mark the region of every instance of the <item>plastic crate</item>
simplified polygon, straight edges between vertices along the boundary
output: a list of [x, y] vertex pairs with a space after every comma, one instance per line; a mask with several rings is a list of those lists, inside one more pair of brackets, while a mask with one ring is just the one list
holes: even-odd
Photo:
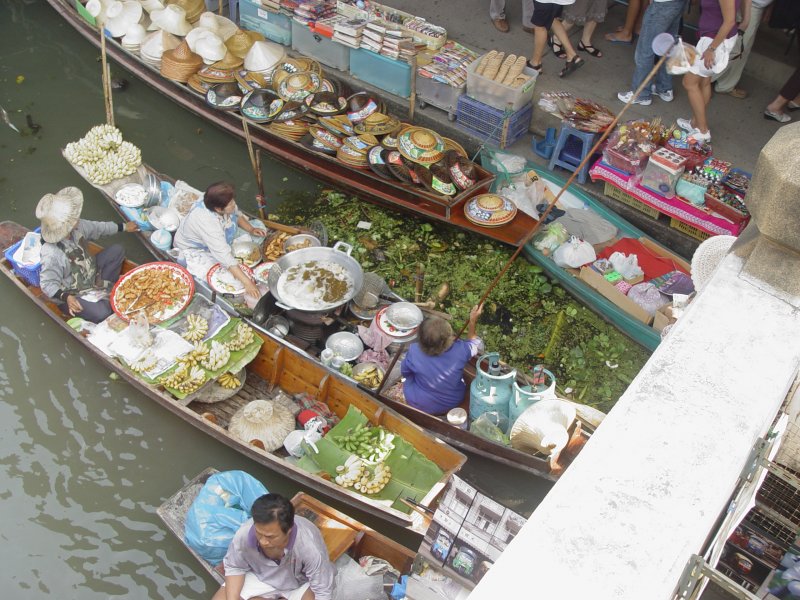
[[[5, 258], [11, 265], [15, 273], [22, 279], [32, 286], [40, 286], [40, 278], [41, 264], [32, 267], [28, 267], [17, 264], [13, 259], [13, 255], [20, 246], [23, 240], [20, 240], [4, 251]], [[38, 226], [34, 231], [39, 234], [40, 228]]]
[[314, 59], [327, 66], [345, 72], [349, 69], [350, 62], [350, 48], [312, 31], [309, 27], [291, 20], [291, 30], [292, 34], [291, 43], [292, 48], [301, 54]]
[[266, 10], [258, 3], [251, 0], [239, 0], [238, 6], [239, 14], [239, 23], [242, 28], [261, 33], [268, 39], [287, 46], [292, 44], [293, 36], [292, 21], [288, 16]]
[[704, 241], [713, 235], [709, 233], [687, 224], [674, 218], [670, 218], [670, 227], [680, 231], [700, 241]]
[[649, 206], [640, 201], [636, 198], [628, 193], [620, 189], [608, 182], [605, 182], [604, 194], [609, 197], [625, 204], [652, 218], [657, 219], [661, 213], [656, 209]]
[[457, 122], [460, 128], [483, 139], [492, 143], [500, 148], [506, 148], [528, 133], [533, 111], [533, 106], [530, 102], [520, 110], [510, 114], [482, 103], [465, 94], [458, 97], [457, 112]]
[[416, 96], [422, 109], [427, 105], [431, 105], [446, 111], [450, 120], [454, 121], [456, 117], [457, 106], [459, 97], [464, 93], [466, 88], [465, 84], [459, 87], [454, 87], [427, 77], [423, 77], [418, 74], [416, 76]]
[[395, 60], [362, 48], [350, 51], [350, 72], [353, 76], [381, 89], [401, 97], [408, 98], [411, 92], [411, 65], [403, 61]]
[[517, 111], [532, 101], [535, 84], [539, 72], [526, 66], [521, 73], [531, 77], [524, 85], [517, 87], [507, 86], [477, 74], [476, 70], [481, 61], [479, 59], [470, 64], [467, 68], [467, 84], [466, 93], [475, 100], [495, 108], [504, 109], [510, 105], [511, 111]]

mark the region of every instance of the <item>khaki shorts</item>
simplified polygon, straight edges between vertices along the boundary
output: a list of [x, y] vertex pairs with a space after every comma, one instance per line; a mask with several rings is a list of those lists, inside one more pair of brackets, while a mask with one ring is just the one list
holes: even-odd
[[245, 581], [240, 596], [245, 600], [256, 597], [262, 597], [275, 600], [283, 598], [287, 600], [301, 600], [303, 595], [309, 587], [308, 583], [294, 590], [287, 592], [277, 592], [274, 587], [261, 581], [252, 573], [245, 574]]

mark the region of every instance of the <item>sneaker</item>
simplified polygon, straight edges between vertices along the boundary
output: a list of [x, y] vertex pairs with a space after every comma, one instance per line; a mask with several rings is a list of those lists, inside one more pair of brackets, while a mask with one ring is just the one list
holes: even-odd
[[699, 130], [695, 128], [688, 133], [688, 137], [692, 139], [698, 143], [708, 143], [711, 141], [711, 137], [710, 130], [704, 133]]
[[[625, 93], [618, 93], [617, 96], [620, 101], [627, 104], [633, 97], [633, 91], [629, 91]], [[643, 106], [649, 106], [652, 102], [652, 98], [638, 98], [633, 100], [632, 104], [639, 104]]]
[[652, 93], [659, 96], [660, 99], [665, 102], [672, 102], [674, 98], [673, 90], [669, 90], [665, 92], [657, 92], [655, 84], [651, 86]]
[[690, 119], [678, 118], [676, 121], [677, 126], [682, 129], [688, 132], [692, 132], [695, 128], [692, 124]]

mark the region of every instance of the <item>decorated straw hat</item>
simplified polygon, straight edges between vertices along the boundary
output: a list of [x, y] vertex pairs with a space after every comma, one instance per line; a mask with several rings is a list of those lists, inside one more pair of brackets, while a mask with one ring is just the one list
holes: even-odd
[[173, 50], [165, 51], [162, 56], [161, 69], [161, 74], [170, 79], [186, 83], [190, 75], [198, 72], [203, 65], [203, 61], [201, 57], [191, 51], [187, 43], [184, 40], [178, 47]]
[[110, 33], [112, 37], [118, 38], [124, 36], [131, 26], [138, 23], [142, 17], [143, 12], [141, 4], [132, 0], [128, 0], [121, 3], [121, 9], [118, 14], [112, 18], [107, 18], [104, 23], [104, 28]]
[[371, 148], [378, 145], [378, 140], [370, 134], [361, 134], [363, 135], [351, 136], [344, 139], [343, 143], [352, 149], [359, 153], [366, 154], [369, 150]]
[[338, 160], [344, 163], [357, 168], [368, 168], [368, 161], [365, 153], [354, 150], [349, 146], [343, 144], [337, 151], [336, 155]]
[[285, 49], [280, 45], [272, 42], [264, 41], [253, 42], [245, 57], [244, 64], [245, 69], [262, 73], [270, 71], [282, 60], [285, 55]]
[[326, 117], [318, 117], [318, 123], [330, 132], [340, 137], [347, 137], [355, 134], [352, 125], [349, 120], [345, 115], [336, 115], [338, 116]]
[[216, 34], [208, 32], [197, 40], [195, 52], [200, 55], [206, 65], [210, 65], [220, 61], [226, 56], [227, 50], [223, 43], [222, 39]]
[[310, 111], [315, 114], [325, 116], [330, 116], [340, 114], [346, 108], [346, 99], [342, 96], [329, 92], [322, 92], [318, 91], [304, 98], [304, 102], [308, 105]]
[[333, 80], [332, 80], [324, 76], [321, 82], [319, 92], [328, 92], [333, 93], [340, 96], [347, 96], [341, 90], [341, 86]]
[[292, 101], [285, 101], [279, 113], [274, 118], [274, 122], [283, 122], [301, 119], [308, 109], [308, 108], [304, 103]]
[[206, 93], [206, 102], [211, 106], [219, 110], [228, 111], [238, 110], [242, 100], [242, 93], [238, 86], [234, 81], [212, 85]]
[[310, 134], [324, 146], [330, 150], [337, 151], [343, 144], [342, 139], [319, 125], [312, 125], [309, 129]]
[[318, 152], [332, 156], [336, 155], [337, 151], [325, 145], [310, 133], [301, 138], [300, 143], [312, 151]]
[[192, 75], [191, 75], [187, 81], [187, 84], [191, 89], [205, 97], [207, 92], [213, 84], [202, 80], [197, 73]]
[[150, 16], [153, 24], [160, 29], [177, 36], [184, 37], [191, 31], [192, 25], [188, 22], [185, 11], [182, 7], [172, 4], [159, 11], [153, 11]]
[[308, 57], [301, 56], [293, 58], [293, 62], [297, 65], [299, 71], [312, 71], [316, 73], [322, 77], [323, 73], [322, 67], [319, 62], [313, 59]]
[[301, 101], [318, 90], [321, 79], [317, 73], [307, 71], [290, 74], [277, 83], [273, 74], [273, 89], [277, 92], [279, 96], [288, 101]]
[[202, 13], [206, 11], [205, 2], [204, 0], [168, 0], [168, 5], [175, 5], [183, 8], [186, 14], [186, 18], [190, 23], [194, 23], [198, 21]]
[[414, 171], [426, 189], [435, 194], [447, 196], [454, 196], [459, 190], [452, 181], [448, 169], [441, 163], [435, 163], [428, 168], [417, 163], [414, 167]]
[[390, 151], [380, 145], [376, 145], [367, 152], [368, 163], [372, 171], [384, 179], [394, 181], [395, 179], [386, 164], [386, 156]]
[[216, 62], [209, 66], [205, 67], [200, 70], [208, 73], [215, 71], [225, 77], [224, 81], [235, 81], [235, 73], [242, 65], [244, 61], [228, 52], [226, 53], [222, 60]]
[[478, 174], [474, 163], [468, 159], [462, 156], [455, 150], [448, 150], [445, 154], [443, 161], [446, 165], [453, 183], [461, 190], [465, 190], [473, 186], [478, 181]]
[[442, 138], [435, 132], [429, 129], [420, 127], [409, 127], [398, 133], [398, 149], [405, 158], [414, 162], [427, 165], [437, 162], [443, 157], [445, 147]]
[[385, 135], [393, 133], [399, 130], [401, 126], [399, 119], [379, 112], [374, 112], [365, 119], [354, 126], [354, 130], [358, 133], [364, 133], [376, 135]]
[[370, 94], [366, 92], [358, 92], [347, 98], [348, 105], [347, 114], [349, 119], [354, 125], [359, 123], [375, 112], [384, 112], [384, 106], [382, 101], [376, 99]]
[[224, 69], [216, 68], [216, 65], [220, 64], [221, 61], [211, 65], [207, 65], [201, 68], [197, 73], [198, 78], [205, 83], [213, 84], [231, 82], [235, 82], [234, 71], [233, 69]]
[[390, 150], [385, 154], [383, 156], [387, 167], [392, 175], [398, 180], [403, 183], [413, 183], [414, 179], [409, 168], [404, 161], [401, 154], [396, 150]]
[[268, 89], [272, 92], [269, 78], [265, 74], [258, 72], [252, 72], [245, 69], [237, 69], [234, 73], [235, 78], [243, 92], [248, 92], [257, 89]]
[[221, 15], [216, 14], [207, 10], [201, 14], [197, 24], [198, 27], [204, 27], [216, 32], [225, 42], [227, 40], [239, 30], [238, 26], [231, 20]]
[[35, 215], [41, 222], [41, 235], [45, 242], [56, 243], [64, 239], [75, 226], [80, 218], [83, 202], [82, 192], [77, 187], [66, 187], [54, 194], [47, 194], [41, 198], [36, 208]]
[[309, 125], [307, 122], [300, 120], [288, 120], [290, 121], [280, 122], [274, 121], [267, 126], [272, 131], [279, 135], [289, 138], [295, 141], [301, 140], [308, 132]]
[[267, 89], [254, 89], [246, 93], [242, 100], [240, 106], [240, 110], [241, 114], [250, 120], [260, 123], [270, 122], [279, 114], [283, 107], [284, 101], [278, 97], [275, 93]]
[[224, 41], [228, 50], [238, 57], [244, 59], [253, 45], [257, 41], [265, 41], [264, 36], [257, 32], [247, 30], [237, 29]]
[[517, 208], [512, 201], [496, 194], [486, 193], [473, 198], [465, 204], [464, 209], [466, 218], [474, 224], [485, 227], [498, 227], [507, 224], [513, 219], [517, 212]]

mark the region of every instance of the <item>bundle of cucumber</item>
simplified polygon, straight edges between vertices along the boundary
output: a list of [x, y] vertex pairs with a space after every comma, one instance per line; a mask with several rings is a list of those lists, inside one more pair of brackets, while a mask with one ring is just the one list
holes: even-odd
[[380, 427], [370, 427], [360, 423], [354, 428], [348, 429], [347, 434], [334, 437], [335, 442], [342, 448], [372, 463], [382, 462], [395, 446], [393, 442], [395, 435]]

